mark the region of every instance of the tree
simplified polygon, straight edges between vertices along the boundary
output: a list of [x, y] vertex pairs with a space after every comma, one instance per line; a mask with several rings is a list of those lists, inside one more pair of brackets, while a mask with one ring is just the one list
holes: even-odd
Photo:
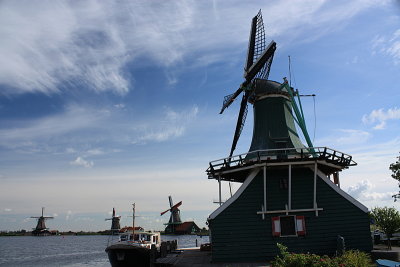
[[[392, 178], [396, 179], [399, 183], [399, 188], [400, 186], [400, 156], [398, 156], [397, 159], [398, 160], [394, 163], [390, 164], [389, 168], [392, 172]], [[397, 201], [397, 199], [400, 199], [400, 192], [394, 195], [393, 194], [394, 201]]]
[[370, 212], [371, 216], [374, 220], [377, 227], [386, 234], [386, 236], [388, 239], [388, 250], [391, 250], [391, 243], [390, 239], [394, 233], [400, 230], [400, 213], [394, 208], [383, 207], [383, 208], [376, 207]]

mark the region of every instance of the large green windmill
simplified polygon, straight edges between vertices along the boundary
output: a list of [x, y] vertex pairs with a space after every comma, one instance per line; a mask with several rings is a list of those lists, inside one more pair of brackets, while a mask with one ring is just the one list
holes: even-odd
[[[290, 251], [332, 255], [337, 251], [338, 235], [346, 241], [346, 248], [367, 251], [371, 249], [371, 241], [369, 223], [368, 208], [340, 189], [339, 172], [356, 164], [350, 155], [325, 147], [314, 147], [307, 131], [299, 93], [291, 87], [285, 77], [281, 83], [268, 79], [270, 69], [276, 48], [276, 43], [272, 40], [267, 46], [261, 11], [252, 19], [247, 58], [244, 70], [244, 81], [234, 93], [225, 97], [220, 114], [242, 94], [240, 107], [232, 144], [228, 157], [210, 162], [207, 170], [208, 178], [217, 180], [219, 185], [219, 207], [208, 216], [213, 262], [246, 262], [271, 260], [279, 252], [275, 244], [280, 243], [289, 247]], [[247, 153], [233, 155], [246, 119], [248, 103], [252, 104], [254, 117], [253, 134], [250, 147]], [[221, 181], [237, 182], [241, 185], [230, 198], [222, 203]]]
[[[224, 97], [223, 103], [220, 114], [234, 102], [238, 97], [242, 95], [237, 121], [229, 156], [224, 159], [211, 162], [207, 172], [210, 178], [216, 178], [224, 180], [243, 182], [246, 175], [240, 172], [234, 172], [221, 174], [218, 170], [230, 169], [259, 162], [266, 159], [271, 160], [307, 158], [326, 158], [344, 167], [355, 164], [350, 156], [343, 153], [339, 153], [327, 148], [315, 148], [308, 133], [299, 92], [291, 87], [285, 77], [282, 83], [270, 80], [268, 78], [276, 47], [276, 43], [272, 40], [267, 47], [263, 21], [261, 11], [252, 19], [248, 50], [243, 76], [245, 80], [235, 92]], [[254, 120], [252, 141], [248, 153], [233, 155], [247, 116], [248, 103], [253, 105]], [[329, 175], [337, 170], [327, 170]], [[306, 145], [302, 143], [301, 136], [305, 141]], [[301, 130], [301, 135], [297, 132], [297, 128]]]
[[254, 114], [254, 127], [252, 144], [249, 151], [268, 149], [303, 147], [295, 128], [294, 121], [298, 124], [306, 140], [308, 147], [312, 148], [313, 146], [307, 131], [298, 91], [294, 91], [288, 84], [285, 78], [283, 84], [268, 80], [270, 69], [276, 48], [276, 43], [272, 41], [266, 46], [265, 32], [261, 12], [261, 10], [252, 20], [247, 57], [243, 75], [245, 80], [233, 94], [225, 96], [222, 108], [220, 114], [235, 101], [238, 96], [242, 93], [242, 98], [235, 131], [229, 157], [231, 157], [235, 149], [246, 119], [248, 102], [253, 104]]

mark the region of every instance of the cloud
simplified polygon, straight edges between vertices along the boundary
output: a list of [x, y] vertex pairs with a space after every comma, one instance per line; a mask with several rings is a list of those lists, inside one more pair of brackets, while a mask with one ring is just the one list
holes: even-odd
[[364, 180], [360, 182], [353, 186], [350, 186], [348, 189], [348, 193], [354, 197], [357, 198], [359, 198], [362, 193], [366, 191], [371, 189], [372, 188], [372, 184], [367, 180]]
[[4, 210], [5, 212], [9, 212], [13, 210], [9, 208], [5, 208]]
[[65, 151], [67, 154], [71, 154], [76, 153], [76, 150], [73, 148], [66, 148]]
[[371, 190], [374, 186], [367, 180], [363, 180], [354, 185], [349, 187], [348, 189], [348, 193], [355, 198], [362, 201], [379, 201], [392, 200], [392, 196], [396, 193], [394, 192], [371, 192]]
[[185, 133], [187, 124], [191, 123], [197, 116], [199, 109], [197, 106], [193, 106], [191, 109], [178, 112], [170, 108], [165, 108], [164, 115], [164, 119], [156, 122], [158, 125], [143, 125], [138, 129], [141, 133], [131, 142], [134, 144], [144, 144], [148, 142], [163, 142], [175, 138], [182, 136]]
[[393, 58], [393, 61], [396, 65], [400, 63], [400, 28], [393, 32], [391, 36], [383, 36], [379, 35], [374, 37], [374, 38], [371, 42], [372, 49], [372, 53], [375, 54], [380, 53], [389, 56]]
[[67, 212], [66, 219], [67, 221], [74, 216], [73, 215], [73, 214], [71, 210], [68, 210]]
[[338, 137], [337, 142], [342, 144], [346, 144], [363, 143], [369, 139], [370, 138], [370, 134], [367, 132], [361, 130], [347, 129], [341, 129], [340, 132], [342, 132], [344, 135], [340, 137]]
[[[260, 7], [264, 10], [265, 21], [268, 26], [268, 36], [285, 35], [305, 41], [303, 33], [313, 29], [315, 34], [306, 34], [314, 39], [330, 31], [336, 30], [339, 25], [365, 10], [378, 5], [384, 5], [387, 1], [342, 1], [338, 4], [332, 4], [324, 0], [295, 2], [291, 1], [272, 1], [262, 6], [237, 0], [228, 5], [220, 5], [215, 1], [201, 1], [181, 0], [156, 3], [144, 0], [134, 1], [82, 1], [76, 2], [62, 0], [49, 2], [37, 1], [28, 1], [23, 6], [14, 1], [3, 1], [0, 13], [0, 57], [2, 61], [0, 68], [0, 84], [7, 86], [2, 89], [2, 94], [18, 94], [30, 92], [39, 92], [47, 94], [58, 93], [64, 89], [64, 84], [88, 88], [96, 92], [110, 91], [122, 96], [132, 89], [131, 78], [134, 78], [134, 71], [150, 62], [162, 67], [168, 68], [188, 59], [189, 64], [208, 63], [215, 61], [228, 61], [235, 57], [230, 56], [218, 57], [218, 54], [232, 55], [238, 53], [237, 47], [247, 42], [249, 20]], [[398, 55], [398, 49], [393, 39], [393, 45], [387, 49], [387, 54]], [[208, 61], [203, 57], [200, 61], [193, 59], [195, 55], [204, 53], [208, 54]], [[168, 82], [173, 85], [178, 81], [174, 75], [167, 75]], [[127, 73], [127, 65], [133, 72]], [[227, 46], [233, 48], [228, 51]]]
[[97, 148], [95, 149], [91, 149], [86, 152], [87, 155], [102, 155], [106, 153], [101, 149]]
[[128, 83], [121, 70], [128, 57], [118, 30], [115, 23], [109, 23], [115, 14], [116, 8], [110, 9], [111, 13], [107, 13], [107, 5], [94, 1], [78, 4], [68, 3], [68, 1], [57, 1], [46, 4], [46, 9], [40, 1], [34, 1], [21, 5], [11, 1], [2, 2], [0, 35], [4, 41], [0, 46], [0, 52], [3, 62], [0, 67], [0, 84], [5, 84], [13, 88], [7, 93], [20, 93], [37, 91], [48, 94], [59, 92], [62, 82], [75, 80], [82, 85], [85, 85], [95, 91], [111, 90], [121, 95], [128, 91]]
[[119, 109], [121, 109], [125, 108], [125, 104], [119, 103], [121, 104], [116, 104], [113, 106]]
[[129, 116], [129, 111], [88, 106], [73, 104], [68, 104], [62, 112], [36, 119], [17, 120], [9, 121], [7, 128], [0, 129], [0, 147], [21, 154], [49, 154], [55, 159], [54, 155], [61, 159], [63, 155], [72, 155], [75, 159], [69, 163], [78, 166], [90, 166], [94, 163], [86, 159], [95, 156], [100, 156], [110, 153], [117, 153], [122, 151], [130, 144], [143, 144], [151, 142], [163, 142], [183, 136], [186, 132], [188, 126], [198, 117], [199, 109], [196, 105], [179, 110], [165, 107], [161, 112], [157, 110], [144, 116], [138, 117]]
[[[94, 108], [80, 106], [72, 104], [67, 106], [65, 110], [58, 114], [46, 116], [38, 119], [22, 121], [15, 121], [8, 128], [0, 129], [0, 146], [1, 146], [11, 149], [18, 149], [29, 153], [38, 152], [42, 150], [48, 151], [49, 150], [53, 140], [57, 139], [57, 143], [61, 143], [70, 134], [75, 134], [85, 130], [90, 130], [96, 128], [109, 118], [109, 112], [105, 110], [98, 110]], [[63, 152], [70, 153], [74, 153], [75, 149], [70, 147], [65, 150], [63, 147]]]
[[376, 110], [371, 111], [371, 113], [367, 115], [367, 114], [363, 115], [362, 120], [363, 124], [374, 124], [376, 125], [372, 128], [377, 130], [381, 130], [386, 128], [386, 121], [391, 120], [399, 120], [400, 118], [400, 109], [396, 107], [392, 108], [391, 108], [386, 111], [383, 108]]
[[321, 139], [316, 142], [317, 143], [327, 145], [331, 147], [344, 147], [348, 145], [355, 145], [364, 143], [371, 138], [371, 134], [365, 131], [353, 129], [336, 129], [334, 134]]
[[[149, 132], [139, 138], [139, 143], [150, 141], [162, 142], [174, 138], [182, 136], [185, 130], [183, 126], [180, 126], [176, 127], [169, 127], [165, 129], [158, 129], [160, 130], [154, 132], [152, 131]], [[135, 143], [137, 142], [132, 142]]]
[[94, 164], [93, 161], [88, 161], [81, 157], [77, 157], [75, 160], [70, 162], [71, 165], [80, 166], [82, 166], [86, 168], [90, 168], [93, 167]]
[[2, 93], [13, 94], [32, 92], [41, 92], [46, 94], [59, 93], [65, 83], [86, 87], [97, 92], [111, 91], [122, 96], [133, 88], [126, 68], [127, 64], [136, 68], [145, 65], [148, 60], [160, 66], [167, 67], [181, 60], [184, 54], [190, 50], [185, 37], [188, 33], [195, 37], [193, 16], [196, 6], [192, 1], [177, 1], [157, 4], [146, 1], [105, 1], [71, 2], [62, 0], [46, 4], [40, 1], [32, 1], [21, 6], [11, 1], [3, 1], [0, 19], [0, 35], [4, 41], [0, 45], [0, 54], [3, 63], [0, 67], [0, 84], [9, 86]]

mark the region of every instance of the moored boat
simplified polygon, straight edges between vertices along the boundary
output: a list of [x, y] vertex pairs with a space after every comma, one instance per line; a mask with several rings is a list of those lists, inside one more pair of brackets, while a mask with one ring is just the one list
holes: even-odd
[[118, 241], [109, 245], [106, 249], [107, 254], [112, 267], [137, 266], [151, 266], [151, 263], [154, 262], [159, 250], [160, 244], [160, 232], [136, 232], [134, 233], [124, 233], [120, 235]]
[[135, 231], [134, 223], [135, 213], [135, 204], [133, 204], [133, 224], [132, 231], [128, 231], [123, 233], [120, 233], [116, 242], [112, 242], [105, 250], [107, 254], [112, 267], [123, 267], [127, 266], [134, 267], [142, 267], [151, 266], [157, 256], [160, 249], [161, 239], [159, 232], [145, 231]]

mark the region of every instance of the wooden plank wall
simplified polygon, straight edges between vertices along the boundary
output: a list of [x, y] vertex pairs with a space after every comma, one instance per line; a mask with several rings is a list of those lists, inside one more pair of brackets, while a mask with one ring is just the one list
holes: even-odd
[[[371, 251], [372, 245], [368, 215], [336, 192], [318, 177], [317, 184], [317, 199], [318, 207], [323, 209], [316, 218], [315, 212], [303, 212], [290, 215], [304, 215], [307, 233], [305, 237], [272, 237], [271, 217], [284, 214], [267, 214], [264, 221], [261, 215], [255, 214], [260, 210], [263, 203], [263, 175], [262, 170], [239, 198], [214, 219], [209, 222], [212, 235], [212, 256], [213, 262], [247, 262], [271, 260], [278, 254], [276, 243], [281, 243], [287, 246], [291, 252], [306, 252], [331, 255], [335, 253], [337, 246], [337, 236], [340, 235], [344, 237], [347, 249], [358, 249], [364, 251]], [[313, 172], [309, 169], [292, 169], [292, 209], [312, 208], [313, 202]], [[267, 170], [267, 210], [284, 210], [288, 197], [287, 189], [280, 189], [280, 178], [288, 179], [288, 169]]]

